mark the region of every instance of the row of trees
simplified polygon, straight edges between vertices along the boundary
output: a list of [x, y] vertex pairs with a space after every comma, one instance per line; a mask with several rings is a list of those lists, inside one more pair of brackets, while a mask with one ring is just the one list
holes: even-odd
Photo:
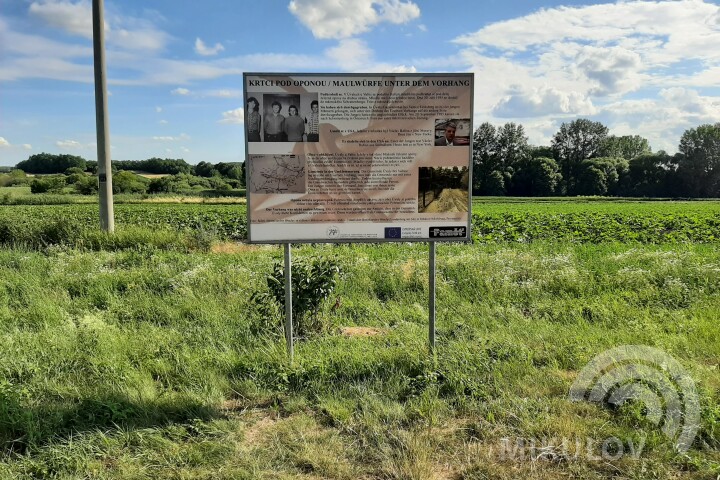
[[[653, 153], [647, 140], [639, 136], [611, 136], [606, 125], [586, 119], [578, 119], [562, 125], [548, 146], [530, 146], [522, 125], [510, 123], [497, 127], [485, 122], [473, 133], [473, 195], [547, 196], [554, 195], [598, 195], [664, 197], [720, 197], [720, 123], [703, 125], [686, 130], [681, 137], [677, 154], [669, 155], [663, 151]], [[191, 177], [201, 177], [213, 181], [201, 182], [213, 189], [224, 182], [232, 188], [244, 185], [245, 163], [217, 163], [202, 162], [193, 166], [181, 159], [151, 159], [136, 161], [113, 161], [114, 181], [128, 187], [129, 191], [175, 191], [198, 183]], [[17, 169], [34, 174], [65, 173], [71, 171], [97, 173], [97, 164], [77, 156], [40, 153], [17, 164]], [[137, 176], [119, 175], [130, 170], [172, 175], [174, 179], [159, 179], [154, 183]], [[28, 180], [16, 175], [2, 174], [0, 186], [18, 184]], [[92, 181], [74, 176], [71, 184], [83, 185]]]
[[[198, 194], [210, 191], [218, 193], [227, 193], [234, 189], [242, 188], [241, 183], [237, 180], [223, 178], [216, 176], [208, 178], [182, 173], [149, 179], [128, 171], [117, 171], [113, 177], [113, 194], [144, 194], [168, 193], [183, 194]], [[32, 193], [79, 193], [85, 195], [92, 195], [97, 193], [98, 189], [97, 177], [75, 169], [71, 169], [65, 174], [59, 174], [27, 179]]]
[[[207, 162], [201, 162], [196, 165], [191, 165], [182, 159], [163, 159], [155, 157], [145, 160], [118, 160], [112, 161], [112, 171], [139, 171], [154, 174], [164, 174], [173, 175], [180, 174], [193, 175], [207, 178], [220, 177], [244, 181], [244, 167], [242, 162], [219, 163], [215, 164]], [[64, 173], [73, 168], [77, 168], [82, 171], [97, 172], [97, 161], [88, 161], [78, 155], [40, 153], [31, 156], [27, 159], [18, 163], [15, 168], [30, 174], [57, 174]]]
[[474, 132], [473, 163], [473, 194], [478, 195], [505, 195], [528, 196], [573, 195], [720, 197], [720, 124], [704, 125], [684, 131], [676, 155], [669, 155], [663, 151], [653, 153], [647, 140], [639, 136], [610, 136], [608, 128], [601, 123], [582, 118], [568, 123], [564, 123], [553, 137], [550, 146], [538, 147], [530, 146], [522, 125], [512, 123], [497, 127], [485, 122]]
[[[243, 189], [245, 172], [243, 163], [222, 163], [215, 164], [203, 162], [193, 166], [181, 159], [169, 159], [151, 158], [146, 160], [134, 161], [112, 161], [114, 194], [125, 193], [152, 194], [157, 193], [202, 194], [209, 191], [227, 194], [234, 189]], [[18, 163], [15, 169], [6, 173], [0, 173], [0, 187], [29, 185], [32, 193], [79, 193], [89, 195], [97, 193], [98, 189], [97, 170], [97, 163], [74, 155], [42, 153], [30, 156], [27, 160]], [[148, 178], [134, 173], [138, 171], [163, 176], [158, 178]], [[36, 178], [25, 174], [42, 175]]]

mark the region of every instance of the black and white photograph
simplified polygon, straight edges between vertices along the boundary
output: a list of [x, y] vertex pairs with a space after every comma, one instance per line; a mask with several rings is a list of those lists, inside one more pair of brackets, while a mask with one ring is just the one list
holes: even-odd
[[[319, 142], [319, 127], [320, 109], [317, 92], [308, 94], [263, 94], [261, 114], [262, 118], [262, 142]], [[248, 123], [248, 141], [260, 141], [258, 140], [250, 140], [251, 127]], [[248, 99], [248, 111], [250, 108], [250, 99]], [[251, 113], [247, 115], [249, 122]], [[253, 115], [253, 122], [257, 117]]]

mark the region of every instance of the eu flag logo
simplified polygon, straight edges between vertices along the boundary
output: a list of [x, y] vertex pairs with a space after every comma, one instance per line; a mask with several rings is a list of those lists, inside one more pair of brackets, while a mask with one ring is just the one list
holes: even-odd
[[401, 227], [385, 227], [385, 238], [401, 238]]

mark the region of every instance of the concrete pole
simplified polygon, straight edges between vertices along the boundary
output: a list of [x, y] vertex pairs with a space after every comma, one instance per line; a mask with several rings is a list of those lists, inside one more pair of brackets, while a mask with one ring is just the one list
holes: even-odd
[[97, 157], [99, 188], [100, 216], [100, 223], [103, 230], [110, 233], [114, 232], [114, 213], [112, 183], [112, 177], [107, 99], [104, 33], [104, 0], [92, 0], [94, 71], [96, 118]]

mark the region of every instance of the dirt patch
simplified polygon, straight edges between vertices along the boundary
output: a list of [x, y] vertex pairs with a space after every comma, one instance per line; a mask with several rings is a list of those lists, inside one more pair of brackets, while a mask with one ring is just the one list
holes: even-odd
[[221, 254], [233, 254], [249, 252], [253, 252], [268, 248], [268, 246], [248, 245], [250, 244], [235, 242], [220, 242], [212, 245], [211, 250], [212, 253]]
[[370, 327], [341, 327], [341, 335], [349, 337], [370, 337], [375, 336], [387, 334], [387, 330], [376, 328]]
[[258, 412], [255, 416], [255, 420], [244, 432], [243, 439], [243, 443], [248, 446], [257, 444], [263, 439], [267, 431], [277, 424], [279, 420], [277, 416], [276, 416]]

